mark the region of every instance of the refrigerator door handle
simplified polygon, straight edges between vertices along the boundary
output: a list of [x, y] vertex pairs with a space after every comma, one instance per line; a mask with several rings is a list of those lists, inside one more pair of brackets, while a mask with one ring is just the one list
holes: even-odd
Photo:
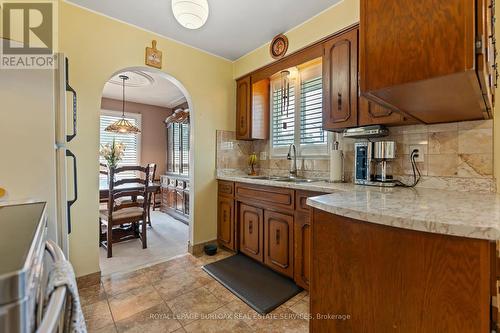
[[78, 198], [77, 181], [77, 159], [75, 155], [68, 149], [66, 151], [66, 155], [67, 157], [71, 157], [73, 160], [73, 177], [74, 183], [73, 187], [74, 191], [74, 197], [72, 200], [68, 200], [67, 203], [67, 214], [68, 230], [68, 234], [72, 233], [71, 232], [71, 206], [76, 202]]
[[66, 141], [69, 142], [75, 138], [77, 133], [77, 94], [75, 90], [70, 86], [69, 81], [69, 63], [68, 58], [65, 58], [66, 76], [66, 90], [67, 92], [71, 92], [73, 96], [73, 106], [72, 115], [73, 119], [72, 123], [73, 127], [73, 134], [67, 135], [66, 137]]

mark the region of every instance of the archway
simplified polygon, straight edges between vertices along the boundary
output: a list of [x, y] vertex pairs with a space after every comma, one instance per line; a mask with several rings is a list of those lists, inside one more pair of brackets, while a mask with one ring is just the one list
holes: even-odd
[[[112, 82], [112, 80], [122, 73], [128, 74], [133, 73], [137, 73], [146, 81], [166, 81], [176, 88], [181, 93], [184, 98], [182, 105], [186, 105], [189, 113], [189, 128], [194, 128], [195, 115], [190, 94], [181, 82], [172, 76], [160, 70], [152, 68], [139, 66], [134, 66], [121, 69], [113, 73], [105, 84], [101, 98], [101, 116], [104, 109], [110, 109], [109, 107], [103, 108], [107, 95], [106, 88], [110, 83], [117, 84], [117, 82]], [[189, 130], [189, 161], [188, 159], [189, 170], [187, 177], [189, 188], [188, 207], [186, 207], [189, 212], [187, 217], [188, 225], [188, 230], [187, 241], [192, 244], [193, 240], [194, 208], [195, 194], [194, 187], [194, 131]], [[141, 84], [141, 78], [139, 78], [129, 84], [125, 87], [127, 93], [125, 97], [128, 108], [128, 104], [143, 104], [141, 103], [137, 103], [129, 97], [131, 90]], [[163, 104], [162, 96], [172, 94], [155, 87], [156, 90], [147, 96], [155, 99], [157, 103], [150, 103], [153, 104], [158, 104], [161, 99]], [[158, 256], [153, 256], [151, 261], [144, 262], [144, 266], [156, 263], [160, 261], [167, 260], [173, 257], [164, 257], [159, 260]], [[168, 145], [168, 134], [162, 138], [158, 137], [158, 140], [166, 140]], [[126, 270], [136, 269], [141, 266], [134, 265], [136, 266], [129, 266]], [[121, 95], [114, 98], [116, 102], [121, 101]], [[102, 263], [101, 261], [101, 269], [105, 275], [107, 270], [103, 270]], [[117, 272], [115, 268], [107, 273], [113, 273]], [[169, 174], [168, 181], [171, 181], [171, 174]], [[166, 177], [166, 173], [162, 172], [160, 174]], [[115, 87], [115, 90], [119, 88], [121, 92], [122, 87]], [[150, 162], [142, 160], [142, 164]], [[188, 249], [188, 244], [186, 244], [186, 253]], [[165, 89], [165, 84], [161, 87]], [[174, 208], [172, 213], [176, 213]], [[137, 98], [137, 92], [134, 97]], [[168, 129], [164, 132], [168, 133]], [[169, 167], [165, 167], [164, 171]], [[136, 251], [140, 251], [139, 247]], [[143, 133], [139, 136], [142, 137]], [[181, 253], [175, 253], [178, 255]], [[147, 83], [145, 85], [147, 88]]]

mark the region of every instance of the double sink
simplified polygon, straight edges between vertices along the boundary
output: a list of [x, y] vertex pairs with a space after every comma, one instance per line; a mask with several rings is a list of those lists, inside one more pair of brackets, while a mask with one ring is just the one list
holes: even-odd
[[293, 177], [273, 176], [247, 176], [243, 178], [262, 180], [268, 180], [281, 182], [298, 183], [308, 183], [320, 181], [320, 180], [311, 179], [305, 178]]

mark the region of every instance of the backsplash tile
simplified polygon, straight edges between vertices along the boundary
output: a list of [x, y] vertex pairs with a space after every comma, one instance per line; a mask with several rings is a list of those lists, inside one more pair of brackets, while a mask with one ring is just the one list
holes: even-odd
[[[495, 192], [496, 188], [493, 176], [493, 120], [480, 120], [466, 122], [425, 125], [398, 126], [389, 128], [390, 135], [382, 140], [395, 140], [397, 158], [391, 163], [394, 177], [406, 183], [411, 183], [413, 179], [413, 173], [410, 161], [410, 145], [420, 145], [424, 153], [424, 163], [417, 163], [422, 176], [419, 187], [465, 191]], [[248, 156], [251, 152], [267, 152], [268, 159], [264, 161], [259, 160], [257, 169], [260, 174], [287, 175], [289, 170], [290, 162], [283, 158], [275, 159], [269, 159], [269, 141], [265, 140], [252, 141], [239, 141], [235, 139], [235, 133], [230, 131], [217, 131], [217, 168], [221, 173], [230, 171], [247, 173], [249, 169], [247, 164]], [[299, 174], [305, 177], [329, 178], [329, 162], [328, 158], [318, 159], [305, 159], [298, 157], [298, 164]], [[340, 147], [344, 152], [344, 173], [346, 181], [352, 181], [353, 177], [354, 155], [354, 139], [340, 139]]]

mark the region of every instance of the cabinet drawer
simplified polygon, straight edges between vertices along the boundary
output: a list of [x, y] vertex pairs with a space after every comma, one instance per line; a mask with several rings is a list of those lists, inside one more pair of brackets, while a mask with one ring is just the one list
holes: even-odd
[[294, 207], [294, 190], [290, 189], [267, 186], [252, 185], [240, 183], [236, 183], [235, 188], [235, 195], [238, 200], [243, 201], [259, 202], [266, 205], [293, 211]]
[[233, 182], [225, 181], [218, 181], [218, 193], [219, 195], [228, 196], [233, 196], [234, 194], [234, 184]]
[[308, 191], [298, 190], [297, 190], [295, 194], [296, 206], [296, 211], [306, 213], [310, 212], [310, 207], [306, 204], [307, 198], [326, 194], [325, 193]]

